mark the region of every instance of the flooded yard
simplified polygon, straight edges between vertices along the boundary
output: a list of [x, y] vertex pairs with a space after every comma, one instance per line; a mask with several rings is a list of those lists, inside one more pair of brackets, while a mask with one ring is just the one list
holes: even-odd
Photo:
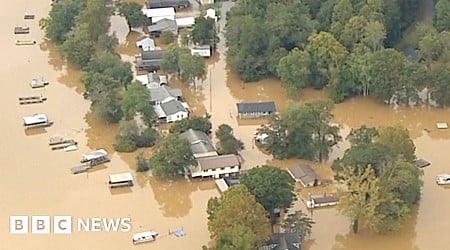
[[[55, 47], [46, 43], [38, 26], [38, 19], [48, 14], [50, 1], [43, 0], [28, 2], [19, 0], [4, 3], [1, 13], [3, 24], [0, 29], [5, 35], [0, 41], [5, 54], [0, 74], [3, 81], [0, 85], [1, 101], [1, 111], [6, 118], [0, 124], [0, 128], [4, 133], [0, 144], [2, 165], [0, 169], [0, 175], [4, 177], [0, 185], [0, 249], [89, 249], [199, 249], [209, 241], [206, 209], [207, 199], [220, 194], [212, 181], [196, 182], [181, 181], [173, 182], [159, 181], [147, 175], [134, 172], [136, 154], [121, 154], [114, 152], [113, 147], [117, 126], [104, 123], [93, 116], [89, 109], [89, 102], [82, 97], [83, 87], [80, 81], [81, 72], [65, 63], [59, 56]], [[450, 110], [424, 107], [395, 109], [368, 98], [352, 98], [334, 107], [335, 121], [342, 126], [342, 136], [346, 136], [350, 129], [365, 124], [369, 126], [380, 126], [399, 123], [408, 128], [417, 148], [417, 157], [429, 160], [433, 165], [424, 169], [422, 199], [401, 231], [386, 235], [377, 235], [364, 231], [357, 235], [351, 233], [349, 221], [332, 208], [316, 210], [311, 214], [316, 223], [306, 249], [366, 250], [385, 249], [417, 250], [446, 249], [450, 242], [446, 235], [450, 228], [450, 223], [440, 215], [450, 210], [450, 190], [437, 186], [434, 179], [437, 174], [450, 172], [448, 150], [450, 146], [450, 130], [436, 130], [434, 124], [438, 122], [450, 122]], [[264, 120], [237, 120], [236, 102], [273, 100], [280, 112], [291, 102], [303, 102], [328, 96], [324, 92], [306, 89], [299, 100], [290, 100], [277, 79], [269, 79], [256, 83], [243, 83], [226, 69], [224, 39], [222, 35], [218, 53], [208, 60], [208, 77], [194, 90], [181, 83], [173, 82], [173, 86], [182, 88], [184, 96], [197, 114], [210, 113], [214, 128], [225, 122], [233, 127], [235, 135], [244, 142], [246, 148], [242, 153], [245, 169], [264, 164], [271, 164], [284, 168], [297, 164], [299, 160], [278, 161], [258, 150], [252, 143], [254, 132]], [[9, 235], [9, 215], [69, 215], [73, 217], [105, 217], [110, 218], [131, 217], [133, 229], [129, 232], [75, 232], [70, 235]], [[106, 168], [75, 176], [68, 169], [78, 163], [82, 153], [100, 147], [106, 148], [113, 156]], [[121, 42], [117, 50], [125, 60], [131, 60], [138, 51], [134, 41], [143, 34], [136, 31], [128, 34], [128, 28], [121, 17], [112, 17], [112, 27]], [[22, 128], [22, 116], [43, 112], [56, 122], [52, 127], [26, 134]], [[111, 191], [106, 184], [109, 174], [131, 171], [135, 177], [135, 186], [129, 189]], [[71, 137], [78, 141], [79, 150], [71, 152], [51, 151], [47, 145], [48, 138], [56, 135]], [[36, 39], [39, 44], [34, 46], [17, 46], [13, 43], [17, 38], [12, 31], [13, 27], [25, 23], [31, 27], [31, 34], [19, 36]], [[155, 230], [162, 236], [155, 242], [134, 247], [131, 242], [132, 232]], [[332, 160], [342, 155], [348, 144], [344, 142], [337, 146], [328, 161], [317, 165], [321, 174], [330, 178], [332, 174], [329, 167]], [[21, 106], [17, 102], [18, 96], [43, 93], [49, 99], [45, 103]], [[43, 77], [51, 83], [43, 89], [31, 89], [28, 84], [32, 77]], [[183, 228], [187, 235], [179, 238], [169, 235], [169, 230]], [[23, 20], [23, 14], [28, 11], [36, 14], [36, 20]], [[231, 2], [224, 2], [222, 8], [223, 14], [230, 6]], [[300, 202], [294, 206], [305, 209]]]

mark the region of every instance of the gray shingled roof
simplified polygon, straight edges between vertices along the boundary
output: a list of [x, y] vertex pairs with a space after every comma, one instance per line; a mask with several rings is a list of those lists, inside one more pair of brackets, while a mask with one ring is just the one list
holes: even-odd
[[180, 135], [181, 138], [184, 138], [188, 140], [191, 146], [191, 152], [194, 154], [204, 153], [211, 152], [215, 152], [215, 149], [211, 141], [207, 135], [203, 132], [190, 129], [185, 132], [181, 134]]
[[267, 101], [265, 102], [254, 102], [238, 103], [236, 104], [239, 113], [245, 113], [264, 112], [276, 112], [276, 110], [275, 103], [272, 101]]
[[[176, 99], [182, 96], [182, 91], [179, 89], [172, 89], [171, 87], [165, 86], [160, 86], [158, 87], [149, 89], [150, 94], [149, 97], [151, 102], [162, 101], [166, 99], [166, 98], [173, 97]], [[158, 82], [159, 80], [159, 75], [158, 77]]]
[[296, 180], [300, 180], [304, 185], [313, 185], [316, 180], [320, 182], [321, 178], [309, 165], [298, 165], [296, 166], [290, 167], [288, 170], [291, 174]]
[[147, 4], [148, 8], [157, 8], [170, 7], [189, 6], [190, 4], [189, 0], [149, 0]]
[[150, 50], [148, 51], [142, 51], [141, 54], [141, 59], [144, 60], [162, 60], [164, 53], [164, 51], [162, 50]]
[[186, 112], [188, 112], [187, 111], [180, 101], [176, 100], [172, 100], [164, 103], [159, 104], [166, 115], [166, 116], [175, 114], [181, 111]]
[[151, 32], [156, 32], [161, 31], [161, 32], [166, 30], [177, 29], [177, 25], [175, 20], [172, 20], [165, 18], [161, 20], [160, 20], [154, 24], [149, 26], [148, 27], [148, 31]]

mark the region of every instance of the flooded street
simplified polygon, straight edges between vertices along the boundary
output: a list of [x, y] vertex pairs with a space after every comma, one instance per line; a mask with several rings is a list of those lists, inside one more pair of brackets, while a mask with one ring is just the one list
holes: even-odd
[[[212, 181], [196, 182], [181, 181], [173, 182], [160, 181], [146, 175], [134, 172], [136, 154], [118, 154], [112, 150], [117, 127], [103, 122], [95, 118], [89, 109], [89, 102], [82, 98], [83, 87], [80, 81], [81, 72], [62, 61], [54, 46], [43, 42], [43, 32], [38, 29], [38, 19], [46, 16], [50, 8], [50, 1], [5, 1], [1, 13], [3, 24], [0, 28], [4, 35], [0, 42], [6, 56], [0, 74], [3, 81], [0, 85], [1, 111], [5, 118], [0, 124], [0, 128], [4, 133], [0, 144], [2, 165], [0, 175], [4, 178], [0, 184], [0, 250], [55, 249], [82, 250], [165, 249], [199, 249], [209, 241], [206, 208], [208, 199], [219, 194]], [[364, 231], [357, 235], [351, 234], [349, 222], [334, 209], [315, 210], [312, 215], [315, 222], [311, 239], [306, 245], [306, 249], [367, 250], [389, 249], [410, 250], [447, 249], [450, 239], [446, 236], [450, 228], [450, 223], [440, 215], [450, 210], [450, 190], [437, 186], [434, 179], [437, 174], [450, 172], [448, 150], [450, 146], [450, 130], [436, 130], [434, 124], [438, 122], [450, 122], [450, 110], [424, 107], [395, 109], [367, 98], [354, 98], [334, 107], [335, 121], [342, 126], [342, 136], [346, 136], [351, 128], [362, 125], [377, 126], [399, 123], [408, 128], [417, 148], [417, 157], [429, 160], [433, 165], [424, 169], [422, 199], [401, 231], [387, 235], [377, 235]], [[237, 121], [236, 102], [248, 101], [273, 100], [281, 112], [290, 101], [278, 80], [269, 79], [256, 83], [243, 83], [226, 69], [224, 39], [222, 35], [218, 53], [208, 60], [207, 77], [195, 91], [180, 83], [172, 82], [173, 86], [182, 88], [184, 96], [196, 114], [210, 113], [214, 128], [225, 122], [231, 125], [237, 138], [244, 141], [246, 149], [241, 153], [244, 160], [244, 169], [267, 163], [284, 168], [296, 164], [299, 160], [274, 161], [271, 156], [262, 153], [252, 145], [253, 134], [263, 121]], [[10, 215], [67, 215], [77, 218], [103, 217], [110, 218], [129, 217], [132, 221], [132, 232], [74, 232], [70, 235], [11, 235], [8, 228]], [[101, 147], [106, 148], [112, 155], [112, 162], [87, 174], [73, 175], [68, 170], [78, 163], [82, 153]], [[128, 34], [128, 28], [121, 17], [112, 17], [112, 27], [120, 41], [118, 52], [129, 62], [138, 51], [134, 41], [143, 34], [136, 31]], [[25, 133], [22, 124], [22, 116], [43, 112], [47, 114], [56, 124], [46, 129]], [[108, 174], [131, 171], [136, 180], [133, 188], [110, 191], [106, 184]], [[79, 150], [73, 152], [51, 151], [47, 145], [49, 137], [57, 135], [77, 139]], [[156, 229], [162, 235], [156, 242], [136, 246], [131, 243], [132, 233]], [[17, 101], [18, 96], [42, 94], [49, 99], [46, 103], [20, 106]], [[348, 144], [342, 143], [333, 152], [329, 161], [318, 165], [320, 173], [331, 178], [331, 173], [328, 167], [333, 159], [342, 155]], [[326, 93], [313, 90], [305, 90], [301, 97], [291, 102], [303, 102], [318, 98], [326, 98]], [[32, 77], [43, 77], [51, 83], [43, 89], [31, 89], [28, 83]], [[31, 27], [31, 35], [13, 35], [13, 26], [26, 24]], [[15, 46], [14, 40], [19, 39], [37, 39], [38, 46]], [[179, 238], [168, 234], [169, 230], [174, 230], [182, 227], [187, 235]], [[23, 20], [24, 12], [32, 12], [37, 15], [35, 20]], [[232, 2], [224, 2], [222, 9], [222, 18]], [[222, 31], [225, 19], [221, 19]]]

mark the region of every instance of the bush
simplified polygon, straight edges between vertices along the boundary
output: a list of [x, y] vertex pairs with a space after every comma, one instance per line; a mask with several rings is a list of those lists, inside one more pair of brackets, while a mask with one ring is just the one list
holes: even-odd
[[148, 159], [147, 159], [141, 154], [140, 153], [137, 157], [137, 167], [136, 171], [139, 172], [145, 172], [149, 170], [150, 168]]
[[173, 33], [174, 32], [168, 31], [163, 31], [160, 36], [161, 40], [162, 43], [168, 45], [166, 44], [170, 44], [174, 42], [176, 37]]
[[123, 137], [121, 137], [117, 139], [117, 144], [114, 144], [114, 149], [119, 152], [132, 152], [136, 150], [137, 148], [137, 147], [134, 141]]
[[157, 138], [157, 132], [155, 129], [151, 128], [147, 128], [142, 134], [136, 137], [134, 141], [137, 147], [151, 147], [155, 145]]

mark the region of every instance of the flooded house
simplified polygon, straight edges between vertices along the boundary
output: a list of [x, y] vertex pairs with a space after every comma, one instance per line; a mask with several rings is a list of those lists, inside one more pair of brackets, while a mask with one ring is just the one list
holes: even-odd
[[179, 89], [174, 89], [168, 86], [165, 85], [153, 88], [149, 88], [149, 92], [150, 92], [149, 96], [150, 100], [149, 100], [151, 105], [158, 105], [171, 100], [180, 100], [182, 96], [182, 91]]
[[198, 158], [212, 156], [217, 156], [218, 154], [212, 142], [209, 138], [204, 132], [191, 129], [190, 129], [180, 134], [181, 139], [182, 138], [187, 139], [190, 145], [191, 152], [193, 153], [194, 157], [198, 159]]
[[299, 234], [296, 232], [285, 232], [283, 233], [276, 233], [272, 234], [270, 239], [266, 244], [261, 247], [258, 248], [258, 250], [300, 250], [301, 248], [301, 244]]
[[272, 115], [276, 113], [276, 109], [275, 104], [273, 101], [267, 101], [263, 102], [247, 102], [237, 103], [238, 117], [241, 118], [255, 118], [266, 117]]
[[155, 50], [155, 44], [154, 40], [148, 37], [143, 37], [136, 42], [136, 46], [142, 50], [143, 51]]
[[191, 177], [196, 178], [198, 177], [203, 178], [220, 178], [224, 177], [235, 176], [239, 174], [240, 170], [240, 163], [239, 159], [236, 155], [232, 154], [226, 155], [218, 155], [214, 156], [202, 157], [197, 159], [198, 165], [190, 169]]
[[161, 75], [157, 73], [153, 72], [150, 72], [150, 73], [143, 75], [137, 75], [135, 78], [136, 80], [140, 82], [148, 88], [150, 89], [155, 88], [157, 88], [164, 85], [167, 85], [168, 83], [167, 75]]
[[188, 8], [191, 4], [189, 0], [151, 0], [147, 1], [147, 8], [151, 9], [162, 8], [166, 8], [170, 7], [178, 9], [184, 8]]
[[177, 35], [178, 33], [178, 29], [177, 22], [174, 20], [166, 18], [165, 18], [153, 23], [147, 27], [149, 32], [150, 36], [155, 37], [160, 37], [161, 34], [166, 31], [170, 31], [172, 34]]
[[160, 122], [169, 123], [188, 118], [189, 114], [189, 107], [187, 104], [175, 99], [171, 99], [171, 100], [163, 102], [159, 104], [154, 106], [155, 113], [157, 114], [159, 123]]
[[175, 9], [172, 7], [168, 7], [164, 8], [160, 7], [161, 8], [155, 8], [143, 9], [142, 11], [144, 15], [148, 18], [148, 23], [153, 24], [157, 23], [159, 21], [164, 19], [175, 20]]
[[310, 195], [309, 200], [306, 201], [306, 204], [307, 208], [312, 209], [316, 208], [334, 206], [338, 204], [339, 202], [339, 196], [336, 194], [329, 194], [323, 193], [325, 194], [315, 195]]
[[296, 182], [298, 182], [304, 186], [305, 187], [310, 187], [315, 186], [322, 185], [322, 178], [313, 170], [311, 166], [305, 164], [301, 164], [299, 165], [293, 166], [288, 168], [288, 172]]
[[162, 50], [150, 50], [148, 51], [141, 51], [141, 54], [135, 56], [135, 61], [134, 59], [135, 66], [137, 70], [155, 71], [159, 69], [160, 69], [161, 64], [164, 53], [164, 51]]

